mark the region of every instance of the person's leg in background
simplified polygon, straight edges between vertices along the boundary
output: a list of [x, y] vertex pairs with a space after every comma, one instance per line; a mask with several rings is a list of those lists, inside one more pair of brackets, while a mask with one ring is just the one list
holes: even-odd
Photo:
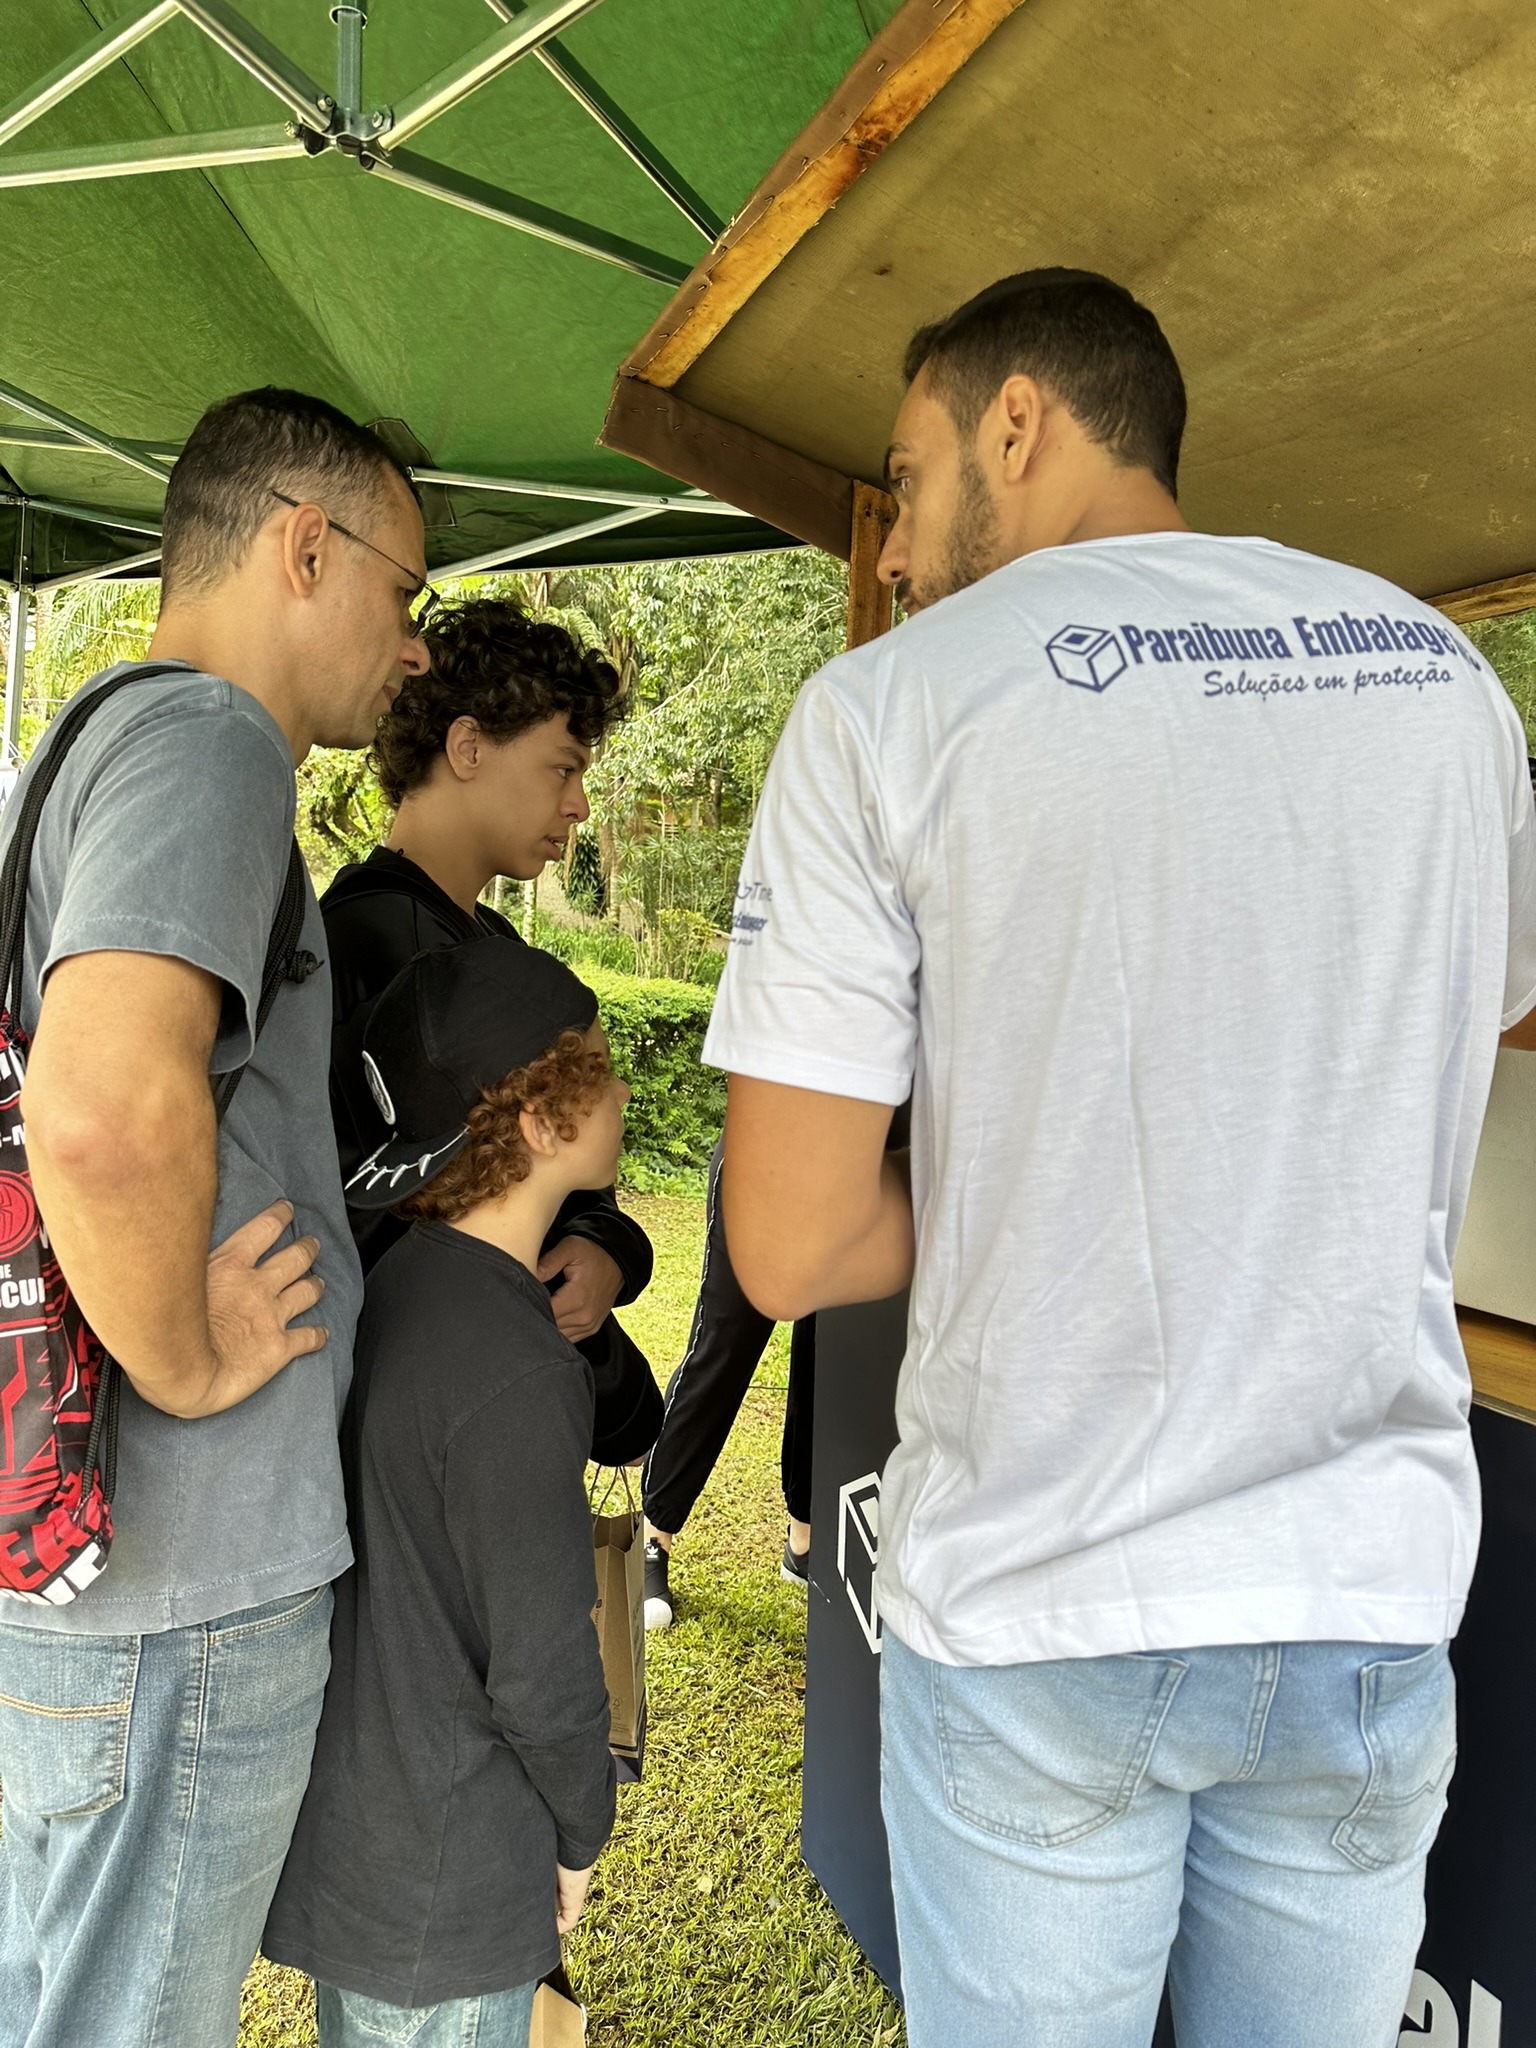
[[527, 2048], [537, 1987], [532, 1983], [504, 1991], [445, 2002], [426, 2008], [403, 2008], [324, 1984], [316, 1985], [319, 2048], [392, 2048], [392, 2044], [408, 2044], [408, 2048]]
[[781, 1452], [781, 1478], [790, 1526], [780, 1575], [803, 1588], [808, 1583], [811, 1530], [813, 1422], [814, 1418], [815, 1316], [799, 1319], [791, 1329], [789, 1378]]
[[4, 1836], [0, 1844], [0, 2048], [235, 2048], [242, 1983], [256, 1951], [307, 1781], [329, 1661], [330, 1587], [326, 1586], [200, 1625], [143, 1636], [77, 1636], [0, 1625], [0, 1768], [5, 1794]]
[[642, 1484], [647, 1526], [646, 1567], [646, 1626], [667, 1626], [673, 1615], [667, 1564], [672, 1546], [720, 1456], [775, 1325], [752, 1306], [737, 1282], [728, 1257], [719, 1200], [723, 1140], [716, 1145], [709, 1167], [706, 1239], [699, 1294], [686, 1351], [667, 1385], [663, 1426], [646, 1462]]
[[1394, 2048], [1422, 1922], [1422, 1879], [1453, 1755], [1445, 1652], [1344, 1644], [1232, 1646], [993, 1668], [954, 1668], [918, 1656], [886, 1630], [882, 1663], [882, 1798], [890, 1844], [910, 2048], [1005, 2048], [1036, 2041], [1058, 2048], [1148, 2048], [1167, 1969], [1181, 2048]]

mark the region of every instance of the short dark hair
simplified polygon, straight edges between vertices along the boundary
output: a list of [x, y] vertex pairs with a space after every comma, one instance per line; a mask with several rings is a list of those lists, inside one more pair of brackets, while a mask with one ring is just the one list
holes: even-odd
[[379, 437], [324, 400], [302, 393], [270, 386], [226, 398], [209, 407], [199, 420], [170, 473], [162, 525], [162, 595], [208, 585], [240, 564], [263, 524], [275, 511], [274, 490], [296, 497], [312, 497], [340, 519], [375, 507], [391, 474], [416, 493], [408, 472]]
[[1126, 466], [1149, 468], [1170, 493], [1176, 493], [1178, 461], [1187, 408], [1185, 389], [1176, 359], [1154, 315], [1121, 286], [1095, 272], [1043, 267], [995, 281], [944, 319], [918, 330], [905, 352], [904, 373], [909, 384], [925, 366], [935, 393], [942, 398], [963, 434], [970, 436], [1006, 378], [1021, 373], [1034, 377], [1056, 395], [1091, 437]]
[[433, 616], [423, 638], [431, 661], [427, 673], [408, 677], [390, 710], [379, 723], [372, 756], [383, 793], [392, 807], [427, 781], [455, 720], [468, 716], [494, 742], [503, 743], [563, 712], [574, 739], [592, 747], [625, 713], [624, 688], [617, 670], [600, 652], [584, 649], [572, 633], [553, 621], [533, 620], [514, 600], [484, 598], [446, 607]]

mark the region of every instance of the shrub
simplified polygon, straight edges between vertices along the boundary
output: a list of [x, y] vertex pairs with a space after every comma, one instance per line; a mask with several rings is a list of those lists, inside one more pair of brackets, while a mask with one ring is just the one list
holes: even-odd
[[698, 1181], [725, 1117], [724, 1075], [699, 1063], [714, 992], [695, 984], [661, 979], [640, 979], [577, 963], [577, 971], [597, 995], [616, 1070], [629, 1082], [634, 1095], [626, 1114], [626, 1147], [620, 1175], [627, 1183], [646, 1189]]
[[724, 965], [724, 954], [717, 942], [720, 936], [710, 922], [697, 912], [684, 909], [663, 909], [636, 945], [636, 972], [647, 976], [713, 986], [718, 985]]
[[716, 929], [728, 929], [735, 909], [735, 894], [747, 838], [745, 828], [689, 829], [651, 834], [623, 845], [616, 884], [621, 899], [638, 907], [648, 927], [669, 909], [695, 912]]
[[611, 925], [562, 923], [537, 912], [533, 930], [533, 942], [582, 973], [589, 967], [638, 978], [695, 983], [711, 989], [718, 985], [724, 966], [723, 935], [695, 912], [663, 910], [654, 924], [635, 937]]
[[583, 974], [588, 967], [632, 977], [637, 971], [636, 942], [629, 935], [611, 926], [584, 926], [557, 922], [538, 911], [535, 918], [532, 942]]
[[566, 899], [574, 910], [591, 917], [601, 917], [606, 908], [607, 894], [600, 851], [595, 834], [589, 830], [580, 830], [577, 835], [565, 888]]

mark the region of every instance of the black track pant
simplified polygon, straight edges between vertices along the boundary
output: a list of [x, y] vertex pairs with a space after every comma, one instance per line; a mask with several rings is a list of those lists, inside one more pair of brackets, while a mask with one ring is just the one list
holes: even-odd
[[[717, 1143], [709, 1168], [706, 1240], [699, 1295], [686, 1351], [666, 1390], [664, 1420], [643, 1472], [644, 1509], [653, 1526], [673, 1535], [682, 1528], [715, 1466], [775, 1325], [751, 1305], [738, 1284], [728, 1258], [719, 1199], [722, 1145]], [[797, 1521], [810, 1521], [814, 1343], [814, 1318], [806, 1318], [792, 1326], [789, 1387], [781, 1454], [781, 1476], [788, 1514]]]

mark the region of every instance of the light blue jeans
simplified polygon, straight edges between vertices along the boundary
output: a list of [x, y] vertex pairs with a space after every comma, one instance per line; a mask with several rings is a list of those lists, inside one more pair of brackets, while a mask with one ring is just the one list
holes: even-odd
[[508, 1990], [419, 2008], [400, 2007], [323, 1984], [316, 1985], [319, 2048], [528, 2048], [536, 1985], [531, 1983]]
[[71, 1635], [0, 1624], [0, 1775], [4, 1791], [4, 1834], [0, 1846], [0, 2048], [234, 2048], [241, 1986], [257, 1948], [308, 1776], [329, 1660], [330, 1587], [326, 1586], [190, 1627], [149, 1635]]
[[917, 1655], [886, 1630], [882, 1658], [883, 1804], [890, 1844], [910, 2048], [1149, 2048], [1166, 1971], [1181, 2048], [1395, 2048], [1423, 1924], [1423, 1873], [1455, 1759], [1454, 1682], [1445, 1648], [1321, 1642], [1220, 1647], [980, 1669], [948, 1667]]

